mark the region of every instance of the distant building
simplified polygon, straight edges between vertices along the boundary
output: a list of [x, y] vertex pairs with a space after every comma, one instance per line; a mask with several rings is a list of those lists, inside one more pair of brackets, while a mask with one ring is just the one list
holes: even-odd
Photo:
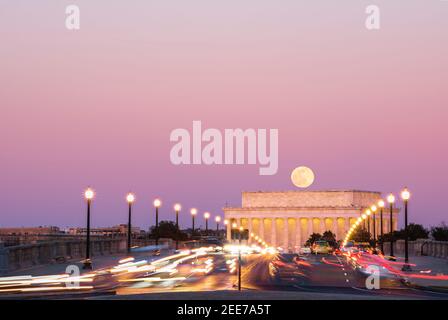
[[0, 228], [0, 235], [46, 235], [63, 234], [63, 233], [58, 227], [54, 226], [41, 226], [37, 227], [29, 227], [7, 228]]
[[0, 228], [0, 242], [3, 242], [5, 246], [12, 246], [16, 245], [34, 243], [40, 241], [50, 240], [58, 237], [62, 237], [66, 234], [57, 227], [53, 226], [40, 226], [38, 227], [29, 227], [7, 228]]
[[[109, 237], [126, 235], [127, 233], [128, 228], [127, 224], [120, 224], [120, 225], [109, 227], [91, 228], [89, 233], [93, 236], [109, 236]], [[69, 228], [67, 232], [71, 235], [86, 235], [87, 233], [87, 228], [81, 228], [77, 227], [79, 228]], [[132, 227], [132, 234], [140, 234], [142, 230], [138, 227]]]
[[[345, 191], [333, 190], [326, 191], [291, 191], [277, 192], [263, 191], [242, 193], [242, 207], [223, 207], [225, 217], [229, 222], [227, 229], [227, 239], [231, 240], [231, 225], [235, 223], [258, 236], [272, 246], [279, 247], [289, 251], [297, 251], [307, 240], [312, 233], [322, 233], [328, 230], [333, 232], [339, 240], [343, 239], [350, 227], [367, 208], [381, 200], [381, 192], [349, 190]], [[390, 232], [390, 223], [388, 210], [384, 210], [383, 219], [383, 232]], [[397, 216], [400, 210], [393, 208], [393, 229], [397, 230]], [[379, 217], [376, 221], [376, 231], [380, 231], [380, 220]], [[369, 232], [373, 233], [373, 221]]]

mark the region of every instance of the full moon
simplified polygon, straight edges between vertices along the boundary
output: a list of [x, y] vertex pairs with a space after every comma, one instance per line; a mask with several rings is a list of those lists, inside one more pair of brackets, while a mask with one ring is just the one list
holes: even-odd
[[310, 168], [303, 166], [301, 166], [294, 169], [291, 174], [291, 180], [294, 185], [300, 188], [306, 188], [312, 185], [314, 181], [315, 177], [314, 173], [313, 172]]

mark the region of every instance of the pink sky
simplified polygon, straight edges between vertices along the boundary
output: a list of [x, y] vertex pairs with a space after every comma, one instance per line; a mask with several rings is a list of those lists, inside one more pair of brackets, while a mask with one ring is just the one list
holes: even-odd
[[[151, 202], [157, 195], [163, 199], [162, 219], [173, 219], [172, 204], [179, 202], [186, 208], [195, 207], [218, 215], [226, 202], [239, 205], [241, 190], [293, 190], [289, 175], [294, 166], [307, 165], [315, 171], [317, 179], [312, 189], [358, 189], [397, 193], [406, 184], [411, 190], [410, 220], [430, 226], [447, 219], [445, 205], [448, 155], [446, 146], [448, 109], [448, 2], [433, 0], [375, 1], [382, 11], [381, 31], [367, 31], [364, 26], [366, 1], [254, 1], [180, 1], [0, 1], [0, 127], [1, 141], [0, 226], [24, 226], [41, 225], [80, 226], [86, 224], [82, 191], [89, 184], [97, 191], [92, 220], [96, 227], [126, 222], [125, 193], [132, 189], [137, 195], [134, 216], [135, 224], [146, 228], [155, 221]], [[279, 128], [279, 170], [276, 176], [258, 176], [258, 166], [173, 166], [169, 160], [169, 133], [176, 128], [191, 128], [192, 120], [201, 120], [205, 128]], [[77, 3], [81, 10], [81, 31], [71, 32], [65, 29], [65, 4]], [[191, 221], [185, 209], [180, 220], [185, 227]]]

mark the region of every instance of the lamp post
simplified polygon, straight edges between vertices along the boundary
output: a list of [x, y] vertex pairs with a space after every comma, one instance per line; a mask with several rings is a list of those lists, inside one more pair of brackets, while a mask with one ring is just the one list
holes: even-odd
[[241, 266], [242, 262], [241, 255], [241, 248], [242, 234], [243, 230], [244, 230], [242, 226], [240, 226], [239, 231], [239, 242], [238, 259], [239, 260], [238, 267], [238, 290], [241, 291]]
[[[366, 220], [363, 218], [362, 217], [364, 214], [365, 213], [361, 213], [361, 216], [363, 224], [362, 227], [365, 231], [366, 229]], [[364, 210], [365, 209], [361, 208], [361, 212], [364, 212]]]
[[159, 225], [158, 218], [158, 210], [162, 203], [160, 199], [155, 199], [153, 203], [154, 206], [156, 210], [155, 216], [156, 220], [155, 230], [156, 242], [156, 246], [158, 246], [159, 235], [159, 231], [158, 229]]
[[178, 222], [179, 212], [181, 209], [181, 205], [177, 203], [177, 204], [174, 205], [174, 209], [176, 214], [176, 236], [175, 249], [178, 250], [178, 245], [179, 227]]
[[[234, 221], [231, 225], [231, 227], [234, 231], [235, 233], [237, 228], [237, 223], [235, 222]], [[233, 236], [230, 238], [233, 240], [236, 238]]]
[[371, 213], [372, 213], [370, 209], [368, 209], [366, 210], [367, 220], [367, 230], [370, 236], [370, 217]]
[[223, 221], [225, 228], [224, 226], [226, 233], [224, 238], [227, 238], [227, 230], [229, 222], [227, 219], [223, 219], [225, 220]]
[[205, 212], [204, 215], [205, 220], [206, 224], [206, 235], [208, 235], [208, 219], [210, 218], [210, 214], [209, 212]]
[[379, 199], [378, 205], [380, 209], [380, 239], [381, 237], [380, 245], [381, 253], [384, 254], [384, 250], [383, 227], [383, 210], [385, 206], [385, 202], [381, 199], [380, 201]]
[[216, 216], [215, 218], [216, 226], [216, 233], [218, 237], [219, 231], [219, 224], [221, 220], [221, 217], [220, 216]]
[[370, 209], [372, 211], [372, 215], [373, 219], [372, 218], [373, 226], [373, 239], [376, 247], [376, 238], [377, 240], [376, 233], [376, 215], [377, 207], [376, 205], [372, 205]]
[[90, 258], [90, 212], [92, 199], [94, 198], [95, 194], [93, 190], [89, 187], [85, 190], [84, 194], [87, 204], [87, 225], [86, 246], [86, 257], [83, 265], [83, 269], [92, 269], [92, 266]]
[[192, 237], [194, 236], [195, 230], [195, 217], [197, 214], [197, 210], [196, 208], [192, 208], [191, 210], [190, 208], [190, 212], [192, 217]]
[[395, 196], [392, 194], [390, 194], [387, 199], [388, 202], [390, 207], [390, 260], [395, 260], [394, 252], [393, 248], [394, 244], [393, 227], [393, 205], [395, 201]]
[[405, 210], [405, 263], [402, 268], [402, 271], [411, 271], [411, 268], [409, 264], [409, 260], [408, 245], [409, 240], [408, 219], [408, 202], [410, 198], [410, 193], [406, 187], [405, 188], [401, 193], [401, 197], [404, 202]]
[[131, 193], [128, 193], [126, 197], [126, 201], [128, 202], [128, 221], [127, 247], [127, 252], [130, 253], [131, 249], [131, 236], [132, 232], [131, 219], [132, 209], [132, 205], [135, 200], [135, 195]]

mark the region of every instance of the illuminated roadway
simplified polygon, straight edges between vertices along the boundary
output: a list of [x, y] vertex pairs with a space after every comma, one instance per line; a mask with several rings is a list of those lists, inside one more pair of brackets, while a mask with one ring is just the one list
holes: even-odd
[[316, 255], [310, 254], [302, 256], [287, 254], [248, 254], [243, 256], [242, 273], [242, 293], [236, 292], [237, 280], [236, 269], [232, 270], [232, 262], [236, 262], [237, 256], [211, 250], [205, 252], [176, 254], [171, 256], [165, 255], [158, 257], [142, 257], [126, 259], [115, 265], [82, 275], [78, 286], [71, 289], [64, 289], [66, 278], [61, 278], [56, 275], [29, 279], [0, 277], [0, 298], [42, 298], [61, 299], [84, 298], [106, 298], [114, 296], [125, 298], [149, 296], [156, 293], [201, 292], [228, 291], [237, 297], [245, 292], [289, 292], [292, 298], [300, 298], [310, 294], [316, 295], [323, 294], [327, 297], [341, 298], [355, 295], [361, 298], [387, 298], [448, 299], [448, 294], [428, 292], [411, 288], [402, 283], [399, 277], [392, 275], [381, 277], [380, 290], [370, 290], [366, 288], [367, 275], [361, 272], [351, 260], [341, 255]]

